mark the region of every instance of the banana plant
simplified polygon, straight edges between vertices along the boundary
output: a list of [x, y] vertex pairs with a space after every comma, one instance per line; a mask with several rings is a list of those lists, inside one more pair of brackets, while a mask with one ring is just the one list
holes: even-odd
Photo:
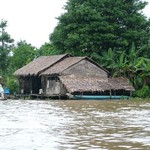
[[121, 51], [116, 54], [116, 59], [114, 65], [113, 63], [114, 68], [114, 72], [113, 76], [126, 76], [127, 61], [126, 55], [125, 52], [121, 52]]
[[150, 87], [150, 80], [149, 82], [150, 74], [150, 59], [143, 58], [143, 62], [141, 68], [142, 68], [141, 71], [138, 76], [142, 78], [143, 83], [144, 87], [145, 85], [149, 85]]
[[114, 51], [110, 48], [109, 47], [108, 51], [104, 51], [100, 54], [102, 55], [98, 55], [94, 53], [92, 54], [92, 58], [96, 60], [100, 63], [100, 65], [106, 68], [110, 71], [110, 75], [112, 75], [114, 73], [115, 65], [114, 67], [116, 55]]

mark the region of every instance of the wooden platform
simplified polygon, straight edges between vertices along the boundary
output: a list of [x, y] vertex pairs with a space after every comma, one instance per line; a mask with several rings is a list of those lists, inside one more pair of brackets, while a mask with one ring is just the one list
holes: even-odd
[[41, 100], [45, 99], [50, 100], [56, 100], [67, 99], [67, 97], [66, 96], [52, 95], [37, 94], [19, 94], [15, 95], [15, 98], [18, 99], [28, 99], [35, 100], [33, 99], [40, 100], [41, 98]]
[[61, 99], [61, 96], [55, 95], [51, 95], [37, 94], [30, 94], [30, 99]]

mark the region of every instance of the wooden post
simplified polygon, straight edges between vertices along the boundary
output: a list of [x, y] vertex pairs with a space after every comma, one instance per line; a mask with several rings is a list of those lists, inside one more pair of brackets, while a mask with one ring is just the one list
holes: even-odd
[[30, 81], [30, 94], [32, 94], [32, 78], [31, 75], [29, 81], [30, 79], [29, 83]]
[[112, 97], [112, 93], [110, 88], [110, 99]]
[[132, 97], [132, 91], [130, 91], [130, 97]]

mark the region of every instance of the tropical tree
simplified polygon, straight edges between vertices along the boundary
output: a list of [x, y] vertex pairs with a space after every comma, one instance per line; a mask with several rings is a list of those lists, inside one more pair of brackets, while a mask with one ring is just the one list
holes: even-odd
[[136, 89], [135, 96], [141, 97], [143, 98], [150, 97], [150, 79], [149, 81], [150, 75], [150, 59], [144, 58], [145, 57], [140, 57], [139, 60], [138, 65], [139, 65], [136, 78], [136, 86], [137, 84]]
[[106, 68], [110, 71], [110, 75], [113, 76], [114, 72], [115, 65], [116, 63], [116, 57], [117, 59], [116, 54], [110, 47], [108, 50], [109, 51], [103, 51], [101, 55], [98, 55], [95, 53], [92, 54], [91, 57], [94, 57], [97, 62], [102, 66], [105, 68]]
[[12, 73], [16, 70], [22, 67], [31, 61], [36, 57], [35, 53], [36, 54], [35, 46], [34, 48], [31, 44], [29, 44], [25, 41], [21, 41], [19, 42], [18, 42], [16, 47], [12, 50], [12, 54], [13, 54], [10, 61], [10, 65], [9, 67], [10, 73]]
[[14, 40], [11, 37], [6, 31], [5, 29], [7, 26], [7, 21], [3, 20], [1, 20], [0, 25], [0, 69], [1, 75], [5, 75], [6, 74], [8, 70], [7, 70], [9, 63], [9, 59], [10, 53], [12, 49]]
[[124, 51], [118, 51], [110, 49], [106, 52], [103, 52], [101, 56], [97, 55], [94, 57], [102, 61], [99, 61], [99, 63], [110, 71], [111, 75], [116, 77], [121, 76], [129, 78], [130, 80], [133, 84], [136, 89], [138, 89], [144, 86], [150, 86], [150, 80], [149, 82], [150, 74], [150, 59], [143, 57], [140, 56], [141, 52], [143, 48], [137, 50], [133, 42], [132, 45], [130, 49], [129, 48], [129, 52], [128, 56]]
[[47, 56], [48, 55], [52, 55], [61, 54], [61, 52], [55, 50], [54, 46], [50, 43], [44, 43], [36, 52], [37, 57], [44, 55]]
[[[134, 41], [136, 48], [140, 48], [143, 45], [148, 45], [150, 32], [150, 22], [142, 13], [142, 9], [146, 6], [147, 2], [144, 2], [140, 0], [132, 0], [128, 1], [122, 0], [85, 0], [87, 1], [81, 0], [69, 0], [65, 8], [66, 12], [58, 18], [59, 22], [54, 31], [50, 36], [50, 40], [57, 50], [61, 50], [62, 53], [70, 53], [76, 55], [85, 55], [90, 56], [94, 53], [98, 55], [102, 54], [103, 51], [107, 51], [110, 48], [117, 50], [124, 50], [128, 55], [129, 51], [128, 51]], [[142, 54], [146, 53], [148, 49], [144, 49]]]
[[114, 65], [113, 74], [112, 76], [117, 76], [115, 77], [122, 76], [127, 77], [127, 73], [128, 63], [127, 56], [124, 51], [122, 52], [118, 52], [116, 55], [116, 59], [115, 64], [112, 65]]
[[149, 82], [150, 74], [150, 59], [143, 58], [140, 60], [142, 60], [140, 72], [139, 72], [138, 76], [142, 78], [142, 82], [144, 86], [150, 86], [150, 80]]

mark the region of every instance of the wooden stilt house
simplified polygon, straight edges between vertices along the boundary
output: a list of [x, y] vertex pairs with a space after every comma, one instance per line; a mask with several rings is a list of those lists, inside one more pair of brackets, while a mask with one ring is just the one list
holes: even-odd
[[53, 96], [64, 96], [68, 94], [66, 93], [75, 94], [97, 94], [95, 95], [104, 94], [116, 94], [125, 93], [125, 94], [129, 93], [134, 90], [133, 86], [129, 83], [127, 79], [121, 78], [108, 78], [108, 71], [103, 68], [100, 66], [95, 62], [87, 57], [73, 57], [67, 54], [63, 55], [45, 56], [43, 56], [39, 57], [25, 66], [17, 70], [14, 74], [18, 77], [20, 85], [20, 89], [21, 93], [28, 94], [38, 94], [40, 89], [44, 95]]
[[64, 55], [46, 56], [42, 56], [34, 60], [28, 64], [24, 66], [16, 71], [15, 71], [14, 75], [18, 77], [20, 88], [20, 93], [23, 94], [33, 94], [31, 93], [38, 94], [39, 92], [39, 88], [40, 90], [43, 86], [42, 85], [42, 79], [40, 75], [40, 73], [52, 66], [56, 63], [69, 56], [70, 55], [66, 54]]

